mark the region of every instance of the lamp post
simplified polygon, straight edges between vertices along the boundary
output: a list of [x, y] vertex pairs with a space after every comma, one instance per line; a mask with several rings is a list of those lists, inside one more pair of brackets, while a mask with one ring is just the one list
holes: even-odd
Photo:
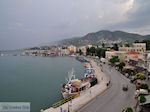
[[68, 103], [68, 112], [70, 112], [69, 107], [69, 100]]
[[60, 112], [62, 112], [62, 107], [60, 107]]

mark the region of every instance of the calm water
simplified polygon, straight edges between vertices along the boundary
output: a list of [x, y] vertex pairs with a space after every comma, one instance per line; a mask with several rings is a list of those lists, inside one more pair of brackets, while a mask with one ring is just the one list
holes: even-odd
[[62, 98], [61, 93], [61, 84], [65, 82], [65, 77], [67, 77], [69, 71], [70, 71], [73, 67], [77, 75], [75, 77], [79, 78], [83, 76], [84, 70], [83, 63], [82, 63], [78, 61], [73, 58], [69, 57], [26, 57], [10, 56], [12, 57], [7, 56], [5, 57], [0, 57], [0, 102], [31, 102], [31, 112], [39, 112], [41, 108], [45, 109], [48, 108], [54, 103], [58, 101]]

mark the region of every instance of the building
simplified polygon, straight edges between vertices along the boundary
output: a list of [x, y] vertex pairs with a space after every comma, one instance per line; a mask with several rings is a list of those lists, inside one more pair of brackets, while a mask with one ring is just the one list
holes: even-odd
[[150, 51], [147, 51], [147, 68], [150, 73]]
[[61, 50], [62, 55], [68, 55], [69, 53], [68, 49], [65, 47], [64, 46]]
[[124, 47], [119, 47], [119, 51], [128, 52], [143, 52], [141, 53], [146, 52], [146, 43], [133, 43], [133, 46], [132, 47], [128, 47], [122, 46]]
[[112, 50], [106, 51], [106, 59], [108, 60], [112, 58], [112, 56], [118, 56], [120, 60], [120, 61], [124, 61], [124, 53], [126, 53], [121, 51], [117, 51], [110, 49]]
[[121, 61], [124, 61], [129, 62], [129, 60], [134, 60], [138, 61], [140, 59], [141, 61], [142, 59], [145, 64], [146, 58], [146, 44], [144, 43], [133, 43], [133, 46], [131, 47], [126, 47], [122, 46], [124, 47], [119, 47], [119, 51], [112, 50], [108, 51], [106, 51], [106, 57], [108, 60], [113, 56], [118, 56]]
[[69, 46], [68, 47], [68, 51], [71, 53], [76, 53], [77, 49], [76, 46], [71, 45]]
[[112, 58], [112, 56], [116, 56], [116, 51], [112, 49], [108, 51], [106, 51], [106, 59], [108, 59], [108, 60]]

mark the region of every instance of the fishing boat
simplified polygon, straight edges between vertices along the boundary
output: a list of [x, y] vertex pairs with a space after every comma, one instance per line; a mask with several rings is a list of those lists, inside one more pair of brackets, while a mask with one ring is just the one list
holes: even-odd
[[66, 78], [67, 82], [66, 84], [63, 84], [61, 92], [63, 96], [63, 98], [66, 98], [76, 94], [80, 94], [82, 92], [88, 89], [96, 84], [97, 84], [97, 79], [93, 74], [91, 75], [87, 74], [89, 75], [84, 75], [84, 78], [80, 79], [80, 80], [75, 78], [75, 75], [73, 69], [72, 70], [72, 71], [68, 73], [68, 78], [67, 80]]

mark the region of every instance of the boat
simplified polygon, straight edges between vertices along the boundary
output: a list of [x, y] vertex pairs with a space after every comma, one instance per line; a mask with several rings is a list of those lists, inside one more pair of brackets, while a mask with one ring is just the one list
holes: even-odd
[[84, 66], [86, 68], [90, 67], [91, 66], [90, 63], [85, 63]]
[[[68, 73], [68, 78], [67, 80], [66, 78], [67, 82], [66, 84], [63, 84], [61, 92], [64, 99], [65, 98], [72, 96], [76, 94], [79, 94], [88, 89], [96, 84], [97, 84], [97, 77], [96, 79], [95, 75], [92, 74], [84, 75], [84, 78], [80, 79], [76, 79], [75, 76], [73, 68], [72, 71]], [[87, 74], [87, 73], [88, 72], [84, 73]]]
[[84, 77], [95, 77], [95, 72], [93, 68], [92, 68], [90, 64], [89, 63], [85, 70], [85, 74]]

